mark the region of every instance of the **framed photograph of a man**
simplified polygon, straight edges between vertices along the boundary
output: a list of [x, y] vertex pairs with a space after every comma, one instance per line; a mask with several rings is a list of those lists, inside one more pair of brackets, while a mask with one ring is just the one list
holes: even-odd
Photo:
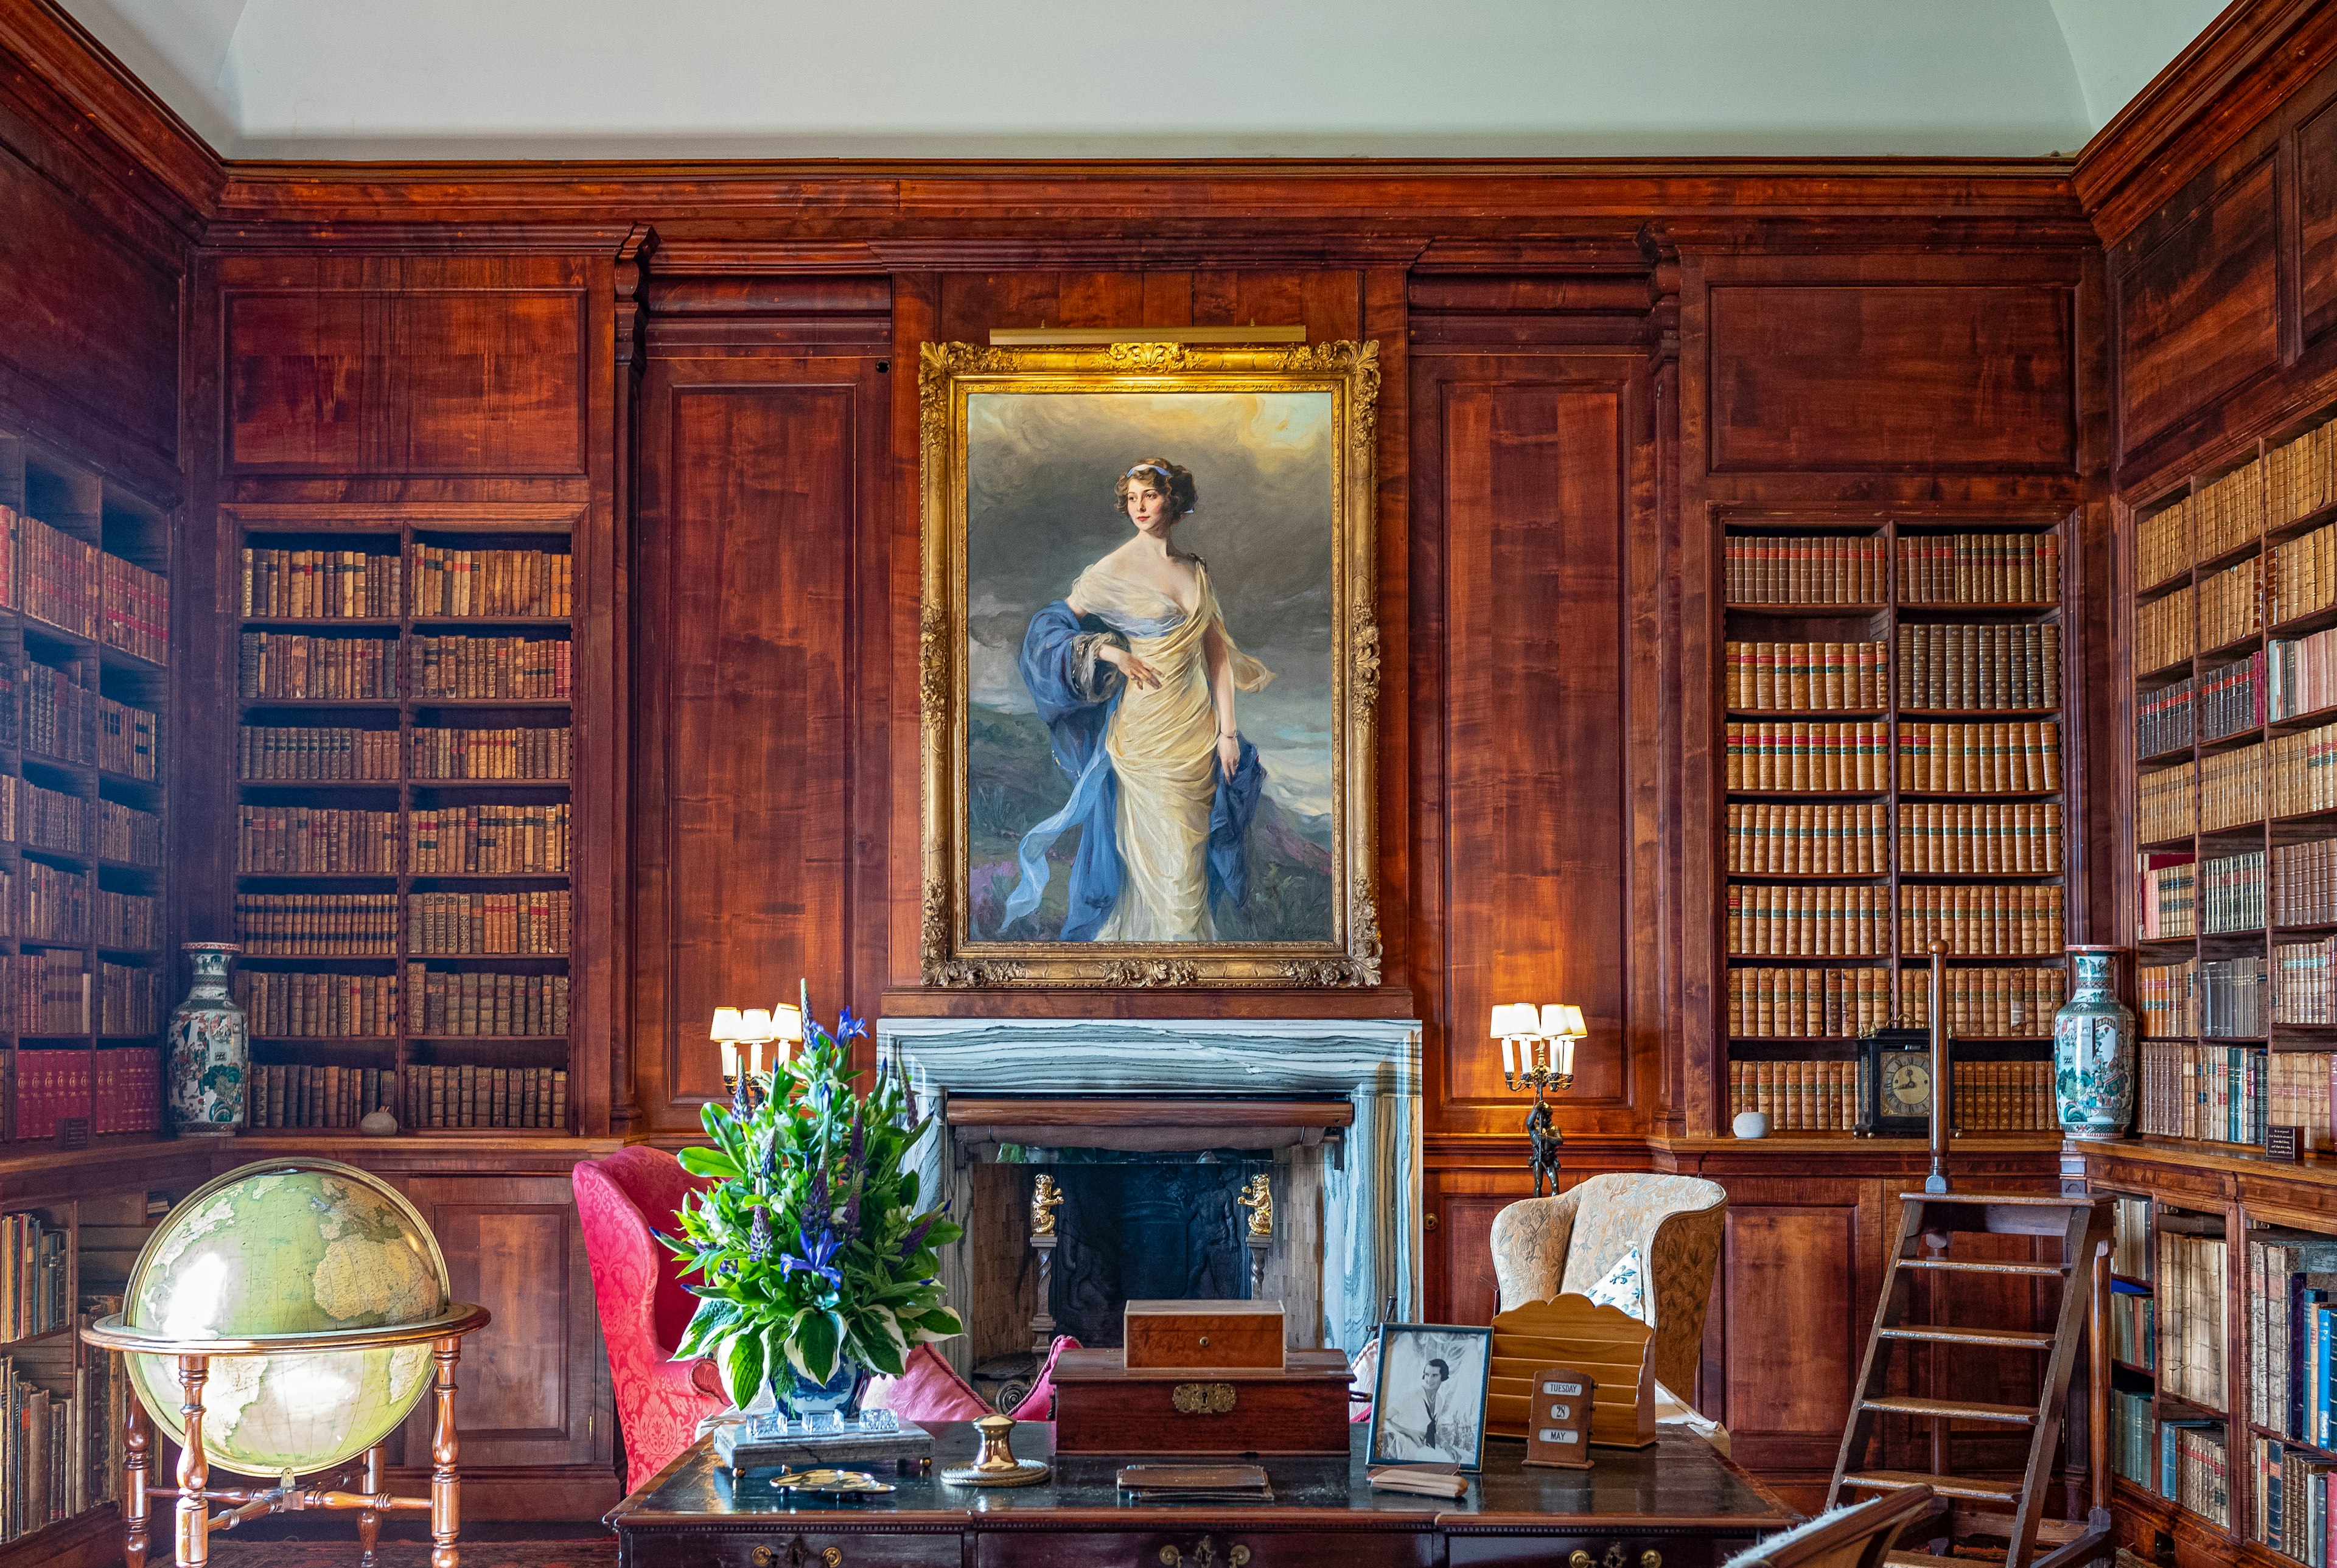
[[1490, 1373], [1491, 1328], [1420, 1324], [1383, 1325], [1368, 1448], [1369, 1464], [1445, 1463], [1472, 1473], [1481, 1467]]
[[1082, 349], [925, 345], [921, 363], [924, 481], [922, 661], [924, 888], [921, 967], [925, 984], [957, 986], [1373, 985], [1379, 979], [1374, 733], [1379, 668], [1373, 518], [1377, 356], [1374, 343], [1227, 349], [1126, 342]]

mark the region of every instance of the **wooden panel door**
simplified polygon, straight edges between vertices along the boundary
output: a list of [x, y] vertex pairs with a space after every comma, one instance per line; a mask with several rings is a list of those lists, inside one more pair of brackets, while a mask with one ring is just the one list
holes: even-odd
[[[609, 1465], [613, 1456], [613, 1403], [586, 1256], [568, 1178], [558, 1176], [435, 1176], [409, 1179], [402, 1187], [430, 1225], [446, 1259], [455, 1299], [484, 1305], [494, 1314], [491, 1325], [466, 1339], [457, 1371], [461, 1462], [465, 1471]], [[404, 1428], [406, 1464], [425, 1465], [430, 1447], [430, 1409], [427, 1398]]]
[[699, 1103], [721, 1094], [719, 1064], [706, 1029], [716, 1005], [766, 1005], [792, 997], [798, 977], [808, 979], [820, 1015], [829, 1018], [846, 995], [854, 856], [850, 802], [856, 519], [865, 514], [862, 476], [881, 436], [884, 406], [873, 359], [773, 356], [653, 359], [642, 412], [637, 683], [635, 1044], [637, 1096], [655, 1129], [695, 1128]]

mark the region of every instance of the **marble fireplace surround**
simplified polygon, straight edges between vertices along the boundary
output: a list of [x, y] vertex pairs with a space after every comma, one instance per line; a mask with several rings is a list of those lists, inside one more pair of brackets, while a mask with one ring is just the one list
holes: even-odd
[[[973, 1189], [972, 1147], [1000, 1131], [998, 1125], [953, 1128], [944, 1124], [949, 1098], [1105, 1096], [1122, 1102], [1195, 1096], [1344, 1096], [1353, 1114], [1334, 1155], [1322, 1163], [1323, 1310], [1330, 1341], [1353, 1353], [1393, 1296], [1399, 1320], [1417, 1320], [1422, 1244], [1421, 1142], [1421, 1051], [1418, 1023], [1406, 1020], [1174, 1020], [899, 1018], [880, 1019], [875, 1027], [880, 1061], [904, 1064], [921, 1113], [933, 1115], [934, 1125], [916, 1151], [921, 1191], [948, 1198], [955, 1214], [970, 1214]], [[953, 1302], [969, 1300], [972, 1274], [968, 1243], [962, 1242], [942, 1251], [942, 1281]], [[1061, 1144], [1098, 1144], [1098, 1135], [1065, 1130]], [[941, 1347], [956, 1362], [967, 1359], [963, 1339]], [[1167, 1123], [1191, 1121], [1186, 1107], [1162, 1110]], [[1229, 1126], [1226, 1145], [1246, 1141]]]

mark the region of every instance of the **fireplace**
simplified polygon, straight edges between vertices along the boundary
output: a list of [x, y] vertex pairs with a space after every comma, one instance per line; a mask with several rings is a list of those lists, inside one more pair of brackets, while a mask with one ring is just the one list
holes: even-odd
[[[1419, 1034], [1411, 1022], [904, 1019], [878, 1022], [880, 1057], [904, 1066], [933, 1130], [917, 1152], [922, 1190], [946, 1197], [968, 1232], [942, 1255], [942, 1280], [969, 1333], [940, 1348], [963, 1370], [1027, 1354], [1053, 1328], [1096, 1346], [1120, 1344], [1120, 1306], [1132, 1297], [1244, 1297], [1252, 1293], [1283, 1301], [1292, 1347], [1357, 1348], [1393, 1300], [1398, 1316], [1417, 1316], [1419, 1239]], [[1254, 1253], [1239, 1195], [1261, 1174], [1273, 1198], [1273, 1236]], [[1033, 1249], [1032, 1201], [1043, 1175], [1060, 1195], [1051, 1245]]]

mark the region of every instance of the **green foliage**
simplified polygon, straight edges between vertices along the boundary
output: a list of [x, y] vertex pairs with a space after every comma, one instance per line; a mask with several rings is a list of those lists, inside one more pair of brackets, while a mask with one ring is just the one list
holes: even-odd
[[805, 1046], [759, 1080], [766, 1093], [761, 1105], [709, 1104], [701, 1118], [710, 1145], [681, 1151], [683, 1169], [715, 1183], [684, 1200], [680, 1235], [659, 1238], [682, 1260], [686, 1285], [701, 1299], [676, 1354], [716, 1357], [733, 1396], [745, 1403], [768, 1372], [784, 1388], [783, 1368], [826, 1384], [845, 1358], [881, 1373], [900, 1374], [911, 1346], [962, 1332], [959, 1318], [944, 1305], [935, 1251], [963, 1233], [939, 1209], [920, 1210], [916, 1174], [905, 1161], [927, 1124], [909, 1122], [910, 1095], [903, 1075], [881, 1072], [866, 1095], [855, 1090], [849, 1041], [865, 1037], [865, 1026], [846, 1009], [833, 1036], [810, 1018], [807, 1007]]

